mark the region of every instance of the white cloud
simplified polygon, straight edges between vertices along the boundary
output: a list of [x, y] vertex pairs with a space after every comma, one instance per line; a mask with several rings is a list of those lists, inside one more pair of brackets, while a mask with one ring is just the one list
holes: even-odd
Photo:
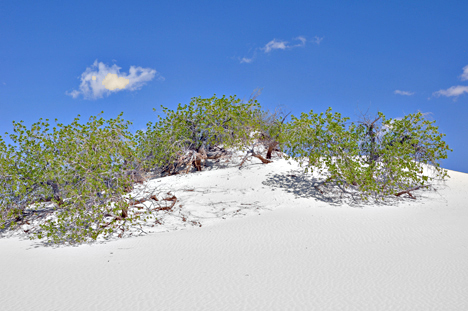
[[463, 68], [463, 73], [460, 77], [462, 81], [468, 80], [468, 65], [464, 67]]
[[[439, 97], [439, 96], [454, 97], [454, 101], [461, 95], [465, 93], [468, 93], [468, 86], [458, 85], [457, 86], [453, 86], [447, 89], [443, 89], [433, 93], [432, 96]], [[463, 73], [458, 77], [463, 81], [468, 80], [468, 65], [464, 67], [463, 68]]]
[[[260, 50], [264, 51], [264, 53], [269, 53], [274, 50], [281, 50], [292, 49], [298, 47], [304, 47], [308, 40], [304, 36], [298, 36], [292, 40], [301, 41], [296, 44], [291, 44], [287, 41], [280, 40], [274, 39], [269, 42], [263, 47], [259, 48], [257, 47], [254, 51], [254, 55], [248, 59], [248, 57], [238, 58], [241, 63], [251, 63], [256, 57], [257, 51]], [[309, 40], [319, 44], [324, 39], [319, 37], [315, 36], [314, 40]]]
[[[108, 66], [103, 63], [96, 61], [81, 74], [81, 82], [79, 90], [75, 90], [65, 93], [75, 98], [82, 94], [85, 99], [96, 99], [125, 89], [126, 90], [132, 91], [140, 89], [145, 83], [153, 79], [157, 74], [156, 70], [150, 68], [146, 68], [131, 66], [129, 70], [129, 74], [119, 72], [121, 68], [116, 65]], [[164, 80], [164, 78], [158, 75], [158, 80]]]
[[307, 40], [302, 36], [298, 36], [298, 37], [294, 39], [297, 40], [298, 40], [302, 42], [293, 46], [294, 47], [298, 47], [305, 46], [305, 44]]
[[296, 47], [300, 47], [305, 46], [306, 40], [303, 36], [299, 36], [293, 39], [301, 41], [299, 44], [292, 45], [288, 45], [288, 41], [282, 41], [275, 39], [274, 39], [266, 44], [264, 48], [261, 49], [265, 51], [265, 53], [268, 53], [275, 49], [282, 49], [282, 50], [295, 48]]
[[240, 62], [241, 63], [251, 63], [253, 61], [253, 57], [251, 58], [247, 58], [245, 57], [241, 59]]
[[321, 45], [320, 44], [323, 39], [323, 37], [319, 38], [321, 37], [315, 36], [314, 38], [315, 40], [314, 41], [317, 45]]
[[80, 92], [76, 90], [71, 91], [73, 92], [66, 92], [66, 94], [72, 96], [73, 98], [77, 98], [80, 94]]
[[273, 40], [267, 43], [263, 49], [266, 52], [264, 53], [268, 53], [275, 49], [281, 49], [283, 50], [287, 48], [287, 41], [279, 41], [275, 39], [273, 39]]
[[440, 90], [438, 91], [433, 93], [433, 96], [437, 96], [437, 97], [441, 96], [452, 97], [457, 97], [463, 94], [464, 93], [468, 93], [468, 86], [463, 86], [459, 85], [457, 86], [453, 86], [448, 89], [444, 90]]
[[394, 93], [395, 94], [403, 95], [408, 96], [414, 95], [415, 94], [414, 92], [404, 91], [399, 90], [395, 90]]

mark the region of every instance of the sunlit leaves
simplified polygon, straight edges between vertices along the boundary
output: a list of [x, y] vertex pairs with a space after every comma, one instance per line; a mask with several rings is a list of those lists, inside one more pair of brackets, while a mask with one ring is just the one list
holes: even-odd
[[326, 182], [334, 183], [358, 190], [365, 199], [370, 196], [381, 198], [419, 185], [423, 185], [436, 177], [423, 172], [423, 164], [432, 165], [441, 179], [448, 176], [446, 170], [440, 168], [438, 160], [446, 158], [450, 147], [441, 139], [445, 135], [438, 132], [432, 121], [426, 120], [421, 113], [407, 115], [402, 119], [387, 119], [380, 111], [378, 118], [357, 124], [351, 123], [347, 125], [348, 118], [344, 118], [338, 113], [332, 114], [330, 107], [325, 113], [317, 114], [312, 111], [308, 113], [302, 113], [300, 119], [291, 116], [292, 122], [283, 126], [282, 134], [279, 138], [282, 144], [291, 149], [290, 157], [300, 162], [302, 167], [304, 159], [308, 160], [306, 172], [310, 169], [326, 175]]
[[203, 145], [208, 146], [223, 142], [225, 149], [237, 146], [250, 139], [250, 129], [258, 127], [258, 119], [253, 116], [260, 110], [255, 108], [260, 106], [255, 100], [244, 104], [234, 96], [218, 98], [214, 96], [206, 99], [199, 97], [192, 98], [188, 106], [179, 104], [176, 113], [162, 106], [163, 111], [167, 117], [163, 119], [158, 116], [160, 120], [156, 123], [148, 123], [146, 131], [138, 131], [136, 138], [138, 142], [138, 153], [140, 158], [145, 159], [143, 163], [145, 168], [154, 168], [174, 161], [176, 154], [186, 147], [196, 150]]
[[[118, 216], [125, 214], [129, 207], [123, 197], [133, 185], [129, 172], [136, 169], [147, 170], [156, 169], [173, 162], [184, 148], [194, 150], [219, 144], [227, 148], [239, 148], [251, 143], [256, 137], [250, 134], [258, 130], [266, 132], [278, 142], [281, 147], [290, 150], [286, 159], [293, 158], [302, 166], [305, 162], [304, 170], [318, 172], [325, 176], [322, 184], [333, 183], [345, 191], [354, 190], [364, 198], [374, 197], [380, 199], [415, 186], [428, 184], [435, 177], [425, 172], [423, 165], [432, 165], [440, 178], [448, 177], [447, 171], [441, 168], [438, 161], [447, 157], [448, 146], [432, 121], [427, 121], [421, 113], [411, 114], [401, 119], [387, 119], [381, 112], [375, 120], [365, 120], [356, 124], [329, 109], [323, 113], [302, 113], [299, 119], [291, 115], [291, 122], [287, 123], [264, 121], [257, 101], [251, 100], [245, 103], [234, 96], [218, 98], [214, 96], [206, 99], [193, 98], [187, 106], [179, 104], [176, 112], [162, 106], [165, 118], [158, 117], [158, 122], [148, 122], [146, 131], [138, 131], [135, 136], [128, 132], [128, 127], [131, 123], [123, 120], [120, 115], [115, 119], [106, 120], [92, 116], [87, 123], [81, 124], [78, 116], [69, 126], [56, 121], [52, 129], [49, 120], [41, 120], [27, 128], [22, 121], [13, 123], [13, 133], [8, 135], [13, 143], [7, 145], [0, 135], [0, 229], [8, 225], [13, 227], [24, 218], [26, 209], [33, 204], [46, 201], [53, 202], [55, 218], [45, 220], [36, 236], [57, 243], [61, 242], [78, 243], [96, 238], [101, 235], [112, 235], [116, 230]], [[130, 227], [141, 217], [128, 214], [124, 225]], [[115, 218], [109, 223], [104, 219], [109, 215]]]
[[123, 121], [120, 114], [116, 119], [106, 120], [92, 116], [86, 124], [80, 124], [78, 117], [68, 126], [58, 122], [51, 130], [48, 120], [35, 123], [29, 129], [20, 122], [13, 122], [14, 130], [10, 137], [14, 144], [6, 146], [1, 139], [0, 148], [0, 198], [1, 202], [0, 217], [0, 227], [4, 225], [13, 218], [21, 220], [25, 209], [32, 204], [45, 201], [54, 202], [56, 220], [49, 220], [43, 224], [37, 236], [45, 236], [53, 242], [66, 241], [72, 243], [81, 242], [97, 236], [103, 231], [100, 227], [103, 220], [102, 215], [110, 212], [111, 202], [122, 196], [131, 182], [125, 172], [137, 163], [134, 153], [135, 144], [133, 136], [127, 130], [129, 122]]

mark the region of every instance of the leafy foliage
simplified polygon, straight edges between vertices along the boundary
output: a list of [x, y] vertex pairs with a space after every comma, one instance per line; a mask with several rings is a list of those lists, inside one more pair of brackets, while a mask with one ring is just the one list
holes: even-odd
[[122, 120], [120, 115], [115, 119], [105, 121], [101, 118], [91, 117], [89, 122], [83, 125], [78, 123], [78, 117], [69, 125], [58, 124], [51, 130], [48, 120], [37, 122], [28, 129], [20, 122], [14, 124], [14, 134], [9, 135], [14, 144], [6, 146], [2, 139], [0, 166], [1, 186], [0, 190], [1, 202], [0, 226], [4, 227], [13, 218], [13, 225], [23, 219], [26, 207], [36, 203], [49, 201], [54, 203], [55, 218], [50, 218], [41, 225], [41, 229], [37, 233], [37, 237], [46, 237], [55, 242], [81, 242], [90, 238], [95, 239], [100, 233], [109, 234], [113, 232], [112, 226], [104, 228], [105, 217], [121, 213], [129, 205], [122, 200], [122, 196], [131, 184], [131, 177], [127, 172], [133, 167], [128, 163], [137, 163], [133, 150], [135, 143], [132, 136], [127, 130], [129, 123]]
[[423, 164], [431, 164], [439, 177], [444, 178], [448, 176], [446, 170], [440, 168], [438, 160], [446, 158], [449, 147], [441, 138], [445, 135], [438, 132], [432, 121], [426, 120], [421, 113], [407, 115], [402, 119], [386, 119], [382, 113], [373, 121], [368, 120], [357, 124], [352, 123], [347, 126], [349, 118], [343, 117], [329, 108], [325, 113], [317, 114], [311, 110], [309, 114], [302, 113], [300, 119], [293, 116], [291, 122], [283, 126], [279, 141], [287, 148], [291, 149], [290, 155], [286, 159], [294, 158], [303, 166], [304, 160], [308, 160], [305, 172], [311, 169], [325, 175], [326, 179], [318, 186], [328, 183], [334, 183], [345, 192], [352, 190], [358, 191], [361, 196], [366, 199], [371, 196], [382, 199], [389, 195], [396, 195], [403, 191], [407, 191], [419, 186], [423, 186], [436, 177], [428, 172], [424, 172]]
[[[207, 99], [193, 98], [188, 108], [179, 106], [175, 113], [163, 107], [168, 116], [154, 125], [149, 122], [147, 132], [140, 131], [134, 136], [128, 130], [129, 123], [119, 117], [107, 121], [92, 116], [87, 124], [78, 124], [79, 118], [69, 125], [58, 124], [51, 130], [48, 120], [36, 122], [29, 129], [21, 123], [13, 122], [15, 133], [10, 135], [13, 145], [7, 145], [0, 136], [0, 229], [9, 226], [13, 228], [33, 212], [44, 215], [40, 229], [34, 234], [39, 238], [45, 237], [53, 242], [78, 243], [112, 234], [117, 226], [131, 227], [140, 217], [129, 214], [129, 199], [124, 197], [132, 187], [132, 174], [143, 169], [153, 169], [166, 165], [172, 161], [186, 148], [197, 148], [223, 142], [227, 148], [240, 145], [244, 141], [250, 139], [250, 128], [255, 126], [254, 108], [260, 105], [255, 101], [235, 106], [241, 102], [235, 96], [218, 98], [214, 97]], [[44, 202], [52, 203], [53, 207], [45, 208]], [[37, 210], [31, 210], [30, 206], [35, 206]]]
[[[305, 173], [310, 169], [324, 175], [325, 179], [315, 186], [318, 190], [324, 184], [334, 184], [344, 192], [379, 199], [409, 191], [428, 184], [435, 176], [426, 171], [424, 165], [431, 165], [440, 178], [448, 177], [447, 171], [441, 168], [438, 160], [446, 158], [449, 149], [437, 127], [420, 113], [408, 115], [401, 119], [388, 119], [381, 113], [373, 120], [367, 119], [355, 124], [329, 108], [325, 113], [302, 113], [300, 118], [291, 116], [292, 121], [286, 124], [274, 115], [269, 116], [260, 110], [258, 102], [252, 99], [245, 103], [233, 96], [219, 98], [215, 95], [209, 99], [193, 98], [188, 106], [179, 104], [176, 112], [162, 107], [167, 116], [154, 124], [149, 122], [145, 131], [138, 131], [135, 136], [128, 131], [129, 122], [122, 119], [120, 114], [116, 119], [104, 120], [92, 116], [86, 124], [79, 124], [79, 116], [69, 125], [58, 123], [52, 129], [48, 120], [41, 120], [28, 128], [21, 122], [13, 122], [14, 133], [9, 135], [13, 144], [7, 144], [0, 135], [0, 228], [15, 228], [33, 214], [42, 215], [40, 229], [34, 232], [36, 238], [45, 238], [54, 243], [66, 242], [78, 243], [114, 234], [117, 228], [128, 228], [135, 225], [143, 213], [129, 213], [129, 198], [127, 194], [133, 187], [134, 175], [143, 171], [166, 170], [180, 157], [189, 154], [198, 156], [206, 149], [221, 144], [226, 148], [242, 148], [262, 135], [269, 143], [269, 153], [277, 145], [290, 151], [286, 159], [292, 158], [302, 164], [307, 161]], [[252, 131], [260, 135], [252, 137]], [[263, 158], [263, 163], [272, 162]]]
[[251, 100], [247, 103], [243, 103], [234, 96], [218, 98], [215, 96], [205, 99], [193, 97], [188, 107], [179, 105], [176, 112], [162, 107], [167, 116], [163, 119], [158, 116], [160, 121], [154, 124], [148, 122], [146, 132], [138, 131], [136, 136], [138, 143], [138, 155], [143, 161], [143, 168], [148, 169], [166, 166], [174, 162], [183, 151], [189, 149], [197, 151], [201, 148], [205, 148], [222, 143], [225, 148], [229, 148], [242, 146], [252, 140], [250, 136], [251, 129], [258, 127], [259, 120], [258, 116], [259, 106], [256, 100]]

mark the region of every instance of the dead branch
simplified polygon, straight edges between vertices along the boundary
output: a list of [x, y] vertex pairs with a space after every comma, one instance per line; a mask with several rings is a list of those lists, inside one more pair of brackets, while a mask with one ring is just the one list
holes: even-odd
[[192, 165], [197, 171], [201, 171], [206, 162], [206, 159], [216, 159], [223, 158], [228, 156], [228, 151], [223, 148], [217, 146], [211, 147], [209, 151], [206, 151], [203, 145], [197, 149], [199, 150], [189, 149], [191, 148], [185, 148], [176, 154], [176, 160], [170, 164], [165, 166], [162, 171], [161, 175], [167, 174], [167, 176], [171, 175], [180, 174], [175, 170], [180, 167], [185, 167], [185, 171], [182, 173], [188, 174]]
[[246, 155], [241, 162], [239, 166], [239, 170], [243, 165], [245, 161], [246, 161], [249, 156], [250, 153], [252, 153], [252, 150], [251, 150], [249, 151], [248, 151]]
[[263, 164], [264, 163], [265, 164], [271, 163], [274, 161], [268, 160], [264, 158], [260, 155], [256, 153], [254, 153], [251, 155], [261, 160]]
[[259, 154], [255, 153], [254, 149], [252, 147], [252, 149], [248, 151], [246, 155], [243, 159], [239, 166], [239, 169], [241, 169], [243, 165], [248, 158], [252, 157], [252, 156], [257, 158], [261, 160], [264, 164], [272, 163], [274, 161], [268, 160], [264, 158]]
[[404, 194], [408, 194], [412, 199], [415, 199], [415, 197], [409, 192], [417, 190], [421, 188], [429, 187], [429, 185], [421, 185], [419, 186], [413, 187], [413, 188], [402, 191], [395, 194], [394, 195], [399, 197], [400, 196]]
[[147, 201], [149, 199], [143, 198], [142, 199], [136, 200], [131, 200], [130, 205], [134, 205], [143, 203]]
[[227, 151], [223, 148], [221, 148], [217, 146], [216, 146], [212, 149], [217, 149], [213, 151], [208, 151], [206, 154], [207, 159], [217, 159], [223, 157], [227, 155]]
[[167, 201], [172, 201], [172, 204], [170, 206], [154, 208], [153, 210], [171, 210], [173, 208], [177, 201], [177, 198], [173, 195], [172, 197], [161, 199]]
[[315, 185], [314, 188], [320, 192], [322, 194], [324, 194], [324, 192], [320, 189], [318, 185]]
[[194, 161], [193, 160], [193, 165], [197, 170], [198, 171], [202, 171], [202, 160], [205, 160], [207, 157], [203, 147], [202, 152], [200, 152], [196, 153], [195, 156], [196, 157]]
[[128, 208], [126, 207], [122, 209], [121, 217], [123, 218], [127, 218], [128, 216]]

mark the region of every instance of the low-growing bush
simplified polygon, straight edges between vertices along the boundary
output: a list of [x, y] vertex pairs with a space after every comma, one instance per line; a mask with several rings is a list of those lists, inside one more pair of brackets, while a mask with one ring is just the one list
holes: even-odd
[[[437, 161], [446, 158], [449, 149], [437, 127], [420, 113], [410, 114], [401, 119], [388, 119], [381, 113], [374, 119], [366, 119], [356, 124], [329, 109], [324, 113], [302, 113], [300, 118], [292, 117], [289, 123], [261, 111], [259, 103], [254, 98], [245, 103], [233, 96], [218, 98], [214, 96], [206, 99], [193, 98], [188, 106], [179, 104], [176, 112], [162, 107], [167, 116], [154, 124], [149, 122], [145, 131], [139, 131], [134, 135], [127, 130], [131, 122], [124, 121], [121, 114], [115, 119], [106, 120], [92, 116], [86, 124], [79, 124], [79, 116], [69, 125], [58, 123], [52, 129], [49, 120], [41, 120], [28, 128], [21, 122], [13, 122], [13, 134], [8, 135], [13, 143], [7, 145], [0, 135], [0, 229], [13, 229], [24, 223], [33, 214], [41, 218], [39, 229], [31, 232], [33, 237], [46, 238], [52, 242], [79, 243], [114, 234], [117, 227], [123, 230], [135, 225], [143, 212], [130, 213], [128, 192], [132, 190], [135, 177], [146, 171], [159, 171], [173, 174], [178, 164], [190, 165], [195, 161], [210, 158], [209, 150], [222, 144], [224, 148], [242, 148], [258, 139], [264, 140], [268, 148], [267, 159], [254, 152], [253, 147], [250, 153], [269, 164], [272, 150], [289, 150], [284, 158], [297, 160], [301, 166], [307, 161], [305, 169], [321, 173], [324, 179], [311, 185], [322, 193], [325, 185], [334, 185], [343, 192], [366, 199], [370, 197], [381, 200], [386, 197], [406, 193], [411, 196], [412, 191], [428, 185], [431, 180], [449, 176]], [[424, 169], [429, 165], [434, 169], [435, 175]], [[201, 171], [200, 162], [193, 165]]]
[[[132, 184], [130, 172], [138, 162], [134, 154], [135, 143], [133, 136], [127, 129], [130, 123], [123, 121], [120, 114], [116, 119], [105, 121], [92, 116], [87, 124], [78, 124], [78, 117], [69, 126], [59, 123], [51, 130], [48, 120], [36, 122], [29, 130], [22, 122], [14, 123], [14, 134], [9, 135], [14, 145], [6, 145], [2, 138], [0, 145], [0, 198], [0, 228], [8, 225], [13, 227], [24, 219], [25, 213], [41, 212], [41, 210], [25, 210], [32, 205], [44, 207], [43, 201], [53, 203], [54, 217], [50, 217], [40, 225], [40, 229], [35, 233], [38, 238], [45, 237], [55, 242], [67, 241], [71, 243], [82, 242], [88, 239], [95, 239], [100, 233], [109, 234], [113, 231], [112, 226], [103, 226], [106, 217], [124, 214], [128, 204], [121, 198]], [[127, 219], [128, 224], [133, 219]]]
[[[446, 135], [439, 133], [434, 121], [429, 121], [420, 113], [410, 114], [401, 119], [388, 119], [381, 113], [373, 120], [365, 120], [357, 124], [352, 123], [347, 126], [348, 117], [342, 117], [340, 113], [332, 113], [330, 107], [325, 113], [317, 114], [311, 110], [309, 114], [302, 113], [300, 119], [293, 116], [290, 123], [283, 125], [279, 139], [281, 145], [291, 150], [286, 159], [293, 158], [303, 164], [304, 160], [308, 160], [305, 170], [317, 171], [327, 177], [324, 180], [314, 185], [319, 190], [321, 185], [333, 183], [344, 192], [356, 193], [365, 199], [371, 197], [382, 199], [390, 195], [400, 195], [423, 187], [435, 178], [444, 178], [448, 176], [447, 171], [441, 168], [438, 160], [447, 158], [448, 145], [441, 139]], [[436, 174], [424, 170], [424, 165], [430, 165], [434, 170]]]
[[242, 147], [254, 140], [249, 134], [258, 128], [260, 121], [258, 117], [260, 104], [255, 100], [251, 100], [247, 103], [243, 103], [235, 96], [217, 98], [215, 94], [213, 97], [205, 99], [193, 97], [188, 106], [179, 104], [177, 112], [161, 107], [167, 116], [163, 119], [158, 116], [160, 120], [154, 124], [149, 121], [146, 131], [138, 131], [136, 137], [138, 144], [138, 156], [142, 161], [143, 168], [147, 169], [162, 168], [170, 173], [174, 171], [177, 162], [187, 163], [194, 154], [203, 153], [212, 146], [222, 144], [224, 148], [235, 148]]

